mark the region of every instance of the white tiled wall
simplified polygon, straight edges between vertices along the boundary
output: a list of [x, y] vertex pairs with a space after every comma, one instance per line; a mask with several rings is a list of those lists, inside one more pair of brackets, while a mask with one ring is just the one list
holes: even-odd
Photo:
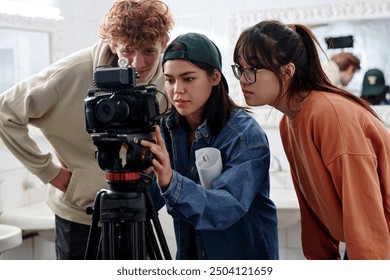
[[[47, 193], [47, 188], [38, 178], [27, 171], [23, 166], [7, 149], [0, 139], [0, 183], [0, 197], [2, 204], [2, 212], [11, 211], [16, 208], [39, 202], [46, 201]], [[55, 259], [54, 242], [54, 230], [31, 232], [33, 231], [23, 231], [22, 234], [24, 236], [22, 245], [12, 250], [5, 252], [0, 255], [0, 259], [24, 260], [43, 259]], [[50, 148], [45, 140], [38, 141], [42, 150], [47, 152]], [[37, 131], [33, 129], [33, 135], [38, 135]]]

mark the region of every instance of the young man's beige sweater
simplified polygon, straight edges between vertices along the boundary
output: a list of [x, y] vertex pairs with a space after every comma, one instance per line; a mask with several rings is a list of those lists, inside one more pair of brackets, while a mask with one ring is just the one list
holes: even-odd
[[[60, 168], [53, 154], [41, 152], [36, 142], [29, 134], [29, 124], [39, 128], [55, 150], [60, 163], [71, 170], [72, 176], [69, 186], [65, 193], [50, 185], [48, 203], [55, 214], [66, 220], [86, 224], [91, 224], [91, 216], [86, 214], [86, 207], [92, 204], [98, 191], [108, 186], [105, 180], [105, 173], [98, 165], [95, 155], [96, 147], [93, 143], [91, 135], [86, 132], [84, 104], [88, 89], [95, 88], [92, 77], [95, 67], [103, 65], [114, 65], [117, 58], [110, 51], [107, 44], [100, 41], [91, 47], [77, 52], [56, 62], [40, 72], [14, 86], [0, 95], [0, 136], [2, 140], [9, 149], [23, 164], [28, 170], [40, 178], [44, 183], [48, 183], [59, 174]], [[164, 82], [161, 65], [150, 83], [155, 84], [160, 91], [164, 91]]]

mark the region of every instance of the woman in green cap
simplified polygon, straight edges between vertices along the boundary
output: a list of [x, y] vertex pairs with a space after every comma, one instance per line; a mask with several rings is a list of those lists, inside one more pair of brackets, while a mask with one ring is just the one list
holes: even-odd
[[[222, 72], [221, 55], [216, 45], [203, 34], [189, 33], [178, 37], [167, 47], [162, 60], [167, 94], [173, 106], [171, 112], [162, 119], [161, 126], [155, 129], [155, 143], [143, 140], [142, 144], [150, 149], [156, 157], [153, 161], [153, 170], [156, 176], [156, 183], [151, 187], [158, 209], [165, 204], [169, 213], [173, 217], [177, 244], [177, 259], [278, 259], [278, 237], [276, 207], [269, 197], [270, 188], [269, 179], [270, 152], [267, 137], [254, 118], [243, 109], [233, 103], [228, 94], [228, 86]], [[207, 188], [201, 184], [196, 162], [195, 151], [207, 147], [219, 149], [223, 167], [221, 172]]]

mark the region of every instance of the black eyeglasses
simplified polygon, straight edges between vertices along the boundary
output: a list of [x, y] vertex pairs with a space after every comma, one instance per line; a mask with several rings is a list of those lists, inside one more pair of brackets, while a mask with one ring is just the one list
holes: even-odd
[[245, 79], [248, 83], [253, 84], [256, 82], [256, 73], [267, 69], [257, 69], [253, 67], [243, 68], [236, 64], [232, 65], [231, 66], [232, 70], [235, 77], [239, 80], [243, 74]]

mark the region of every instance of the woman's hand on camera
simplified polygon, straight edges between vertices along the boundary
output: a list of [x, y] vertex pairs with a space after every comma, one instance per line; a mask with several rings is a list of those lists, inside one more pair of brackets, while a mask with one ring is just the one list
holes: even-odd
[[159, 126], [156, 126], [155, 135], [155, 143], [146, 140], [142, 140], [141, 143], [144, 146], [150, 149], [150, 151], [154, 154], [156, 158], [152, 161], [154, 173], [155, 173], [157, 178], [156, 180], [159, 187], [164, 191], [169, 187], [172, 177], [172, 168], [171, 168], [169, 155], [164, 142]]

